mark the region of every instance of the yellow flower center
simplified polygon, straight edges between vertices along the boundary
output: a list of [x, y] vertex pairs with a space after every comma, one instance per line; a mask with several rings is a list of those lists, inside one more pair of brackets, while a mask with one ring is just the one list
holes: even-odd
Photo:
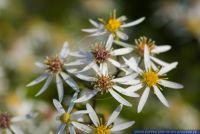
[[98, 126], [95, 130], [95, 134], [110, 134], [110, 128], [105, 125], [102, 125]]
[[60, 116], [60, 120], [64, 123], [67, 123], [65, 124], [69, 123], [70, 119], [70, 114], [66, 112]]
[[119, 20], [111, 18], [110, 18], [106, 24], [105, 23], [105, 28], [109, 31], [113, 33], [114, 33], [120, 28], [122, 24]]
[[153, 87], [151, 86], [156, 85], [159, 78], [157, 73], [153, 71], [148, 71], [150, 72], [145, 72], [143, 75], [143, 79], [146, 84], [150, 87]]

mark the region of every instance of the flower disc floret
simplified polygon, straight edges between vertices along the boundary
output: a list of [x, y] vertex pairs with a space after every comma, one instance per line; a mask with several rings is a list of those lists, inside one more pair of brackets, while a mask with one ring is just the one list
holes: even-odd
[[108, 126], [104, 125], [102, 125], [98, 126], [95, 130], [95, 134], [110, 134], [110, 128]]
[[69, 113], [65, 112], [66, 113], [63, 113], [60, 117], [61, 122], [66, 123], [66, 124], [69, 123], [70, 119], [70, 115], [71, 116]]
[[92, 53], [97, 63], [99, 63], [99, 64], [104, 62], [107, 61], [107, 60], [110, 56], [110, 52], [104, 47], [100, 44], [96, 44], [95, 48], [92, 50]]
[[146, 44], [148, 48], [150, 53], [151, 53], [151, 50], [155, 48], [155, 41], [154, 41], [151, 39], [144, 36], [140, 37], [140, 38], [135, 40], [136, 47], [138, 51], [138, 54], [141, 56], [145, 55], [144, 54], [144, 47]]
[[108, 75], [101, 75], [103, 76], [98, 76], [97, 81], [95, 83], [95, 88], [103, 92], [106, 91], [106, 92], [110, 89], [111, 89], [114, 83], [112, 81], [113, 77], [112, 79], [112, 76]]
[[58, 56], [54, 57], [55, 58], [46, 57], [45, 61], [44, 59], [44, 64], [48, 65], [47, 66], [47, 70], [52, 73], [58, 73], [63, 70], [63, 61], [60, 60]]
[[114, 33], [118, 31], [122, 24], [122, 22], [114, 18], [110, 18], [105, 25], [105, 28], [112, 33]]
[[143, 79], [146, 84], [150, 87], [151, 87], [157, 84], [157, 83], [159, 79], [157, 72], [151, 71], [147, 72], [146, 71], [143, 75]]

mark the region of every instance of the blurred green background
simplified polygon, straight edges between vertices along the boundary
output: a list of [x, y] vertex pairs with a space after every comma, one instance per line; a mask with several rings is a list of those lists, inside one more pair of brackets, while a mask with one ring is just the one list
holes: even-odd
[[[35, 99], [34, 95], [42, 85], [35, 86], [31, 88], [27, 88], [24, 86], [42, 72], [34, 66], [35, 61], [42, 60], [46, 55], [54, 56], [60, 49], [65, 40], [69, 41], [71, 50], [79, 50], [84, 48], [87, 41], [85, 33], [81, 32], [82, 28], [90, 27], [88, 20], [90, 18], [95, 19], [101, 17], [106, 18], [113, 9], [117, 9], [117, 15], [126, 15], [129, 21], [145, 16], [146, 20], [139, 25], [129, 29], [128, 33], [130, 37], [128, 43], [133, 43], [134, 39], [144, 35], [155, 40], [157, 45], [164, 44], [169, 44], [173, 47], [169, 52], [159, 55], [161, 59], [169, 62], [178, 61], [179, 65], [176, 69], [169, 73], [169, 79], [184, 84], [184, 89], [178, 91], [167, 89], [163, 92], [172, 107], [168, 108], [164, 107], [152, 93], [143, 111], [139, 114], [135, 113], [139, 99], [128, 99], [134, 104], [132, 108], [125, 107], [121, 114], [121, 120], [135, 120], [136, 124], [129, 129], [126, 133], [130, 133], [134, 129], [200, 129], [200, 103], [199, 99], [200, 93], [200, 8], [200, 0], [170, 0], [166, 1], [158, 0], [150, 1], [152, 0], [75, 0], [71, 1], [67, 0], [59, 0], [55, 1], [43, 0], [0, 0], [0, 99], [0, 111], [7, 112], [14, 114], [21, 114], [36, 110], [40, 115], [34, 122], [30, 122], [25, 129], [27, 133], [38, 134], [44, 134], [55, 130], [54, 118], [55, 110], [52, 106], [52, 99], [58, 96], [57, 95], [54, 84], [43, 94]], [[108, 117], [118, 104], [112, 99], [104, 99], [106, 100], [97, 99], [97, 110], [101, 111]], [[68, 96], [72, 95], [72, 90], [66, 86], [65, 94], [67, 103], [69, 99]], [[76, 106], [76, 107], [85, 109], [84, 107]]]

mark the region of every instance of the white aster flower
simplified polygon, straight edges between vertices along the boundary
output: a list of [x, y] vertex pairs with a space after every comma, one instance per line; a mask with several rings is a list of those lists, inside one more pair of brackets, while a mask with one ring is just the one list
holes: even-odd
[[32, 119], [36, 117], [37, 115], [36, 113], [32, 113], [24, 115], [14, 116], [16, 117], [11, 117], [10, 115], [6, 114], [0, 113], [0, 133], [4, 133], [5, 130], [6, 134], [24, 134], [24, 132], [15, 124], [21, 121]]
[[88, 70], [92, 68], [97, 69], [97, 65], [109, 62], [116, 67], [120, 68], [121, 66], [121, 64], [112, 57], [124, 55], [129, 53], [134, 49], [131, 47], [123, 48], [115, 49], [115, 50], [111, 48], [112, 46], [112, 36], [110, 36], [105, 44], [101, 42], [93, 44], [95, 45], [93, 49], [89, 52], [79, 52], [79, 54], [73, 56], [80, 58], [80, 59], [77, 60], [68, 64], [68, 66], [81, 65], [86, 65], [80, 72]]
[[126, 47], [132, 47], [137, 54], [140, 58], [144, 58], [144, 46], [146, 45], [149, 50], [150, 58], [150, 62], [151, 66], [155, 69], [157, 69], [156, 65], [153, 63], [159, 64], [157, 65], [164, 66], [168, 65], [170, 64], [157, 58], [156, 55], [167, 51], [171, 49], [171, 46], [169, 45], [157, 45], [156, 46], [155, 41], [154, 41], [151, 39], [144, 36], [141, 37], [137, 39], [135, 39], [135, 45], [128, 44], [120, 41], [115, 41], [115, 43], [121, 46]]
[[128, 128], [134, 124], [135, 123], [134, 121], [130, 121], [125, 123], [119, 124], [115, 124], [115, 122], [114, 122], [120, 113], [123, 107], [123, 105], [119, 105], [114, 111], [111, 115], [110, 118], [109, 118], [107, 123], [103, 123], [101, 119], [100, 121], [96, 113], [90, 104], [86, 104], [87, 109], [89, 114], [89, 116], [93, 124], [93, 126], [89, 127], [85, 125], [81, 127], [77, 126], [77, 128], [87, 133], [98, 134], [110, 134], [116, 132], [121, 131]]
[[166, 73], [173, 69], [177, 66], [178, 62], [174, 62], [161, 68], [160, 70], [154, 70], [151, 66], [148, 46], [146, 44], [144, 47], [144, 59], [145, 71], [144, 71], [138, 67], [136, 62], [133, 57], [129, 60], [124, 59], [127, 65], [133, 70], [138, 73], [141, 77], [140, 81], [132, 86], [128, 87], [128, 90], [136, 91], [144, 87], [145, 89], [141, 97], [139, 102], [137, 111], [140, 112], [143, 108], [147, 100], [150, 90], [152, 89], [158, 98], [165, 106], [169, 107], [169, 105], [167, 101], [160, 90], [162, 90], [161, 86], [174, 89], [178, 89], [183, 88], [183, 85], [173, 82], [166, 80]]
[[62, 101], [64, 93], [62, 79], [73, 89], [77, 92], [79, 92], [79, 88], [75, 81], [68, 75], [70, 69], [68, 69], [64, 66], [67, 66], [67, 63], [65, 63], [65, 58], [70, 55], [74, 55], [74, 53], [69, 50], [67, 41], [65, 42], [59, 56], [52, 58], [47, 57], [44, 61], [44, 63], [41, 63], [37, 62], [36, 65], [40, 68], [44, 70], [45, 72], [33, 81], [28, 84], [27, 87], [32, 86], [46, 80], [45, 84], [43, 86], [40, 90], [36, 95], [37, 96], [38, 96], [43, 93], [47, 89], [51, 82], [54, 76], [55, 78], [56, 76], [57, 92], [58, 90], [59, 101]]
[[[74, 112], [72, 112], [74, 105], [74, 100], [78, 99], [77, 98], [78, 93], [76, 92], [73, 96], [69, 105], [68, 109], [66, 111], [63, 107], [60, 103], [60, 102], [55, 99], [54, 98], [53, 103], [58, 112], [59, 116], [58, 115], [58, 120], [60, 120], [61, 124], [59, 125], [57, 129], [56, 134], [63, 134], [64, 129], [67, 127], [70, 133], [71, 134], [76, 134], [74, 126], [76, 127], [77, 125], [78, 124], [82, 124], [77, 122], [79, 121], [78, 120], [85, 114], [89, 112], [86, 110], [82, 110]], [[74, 125], [75, 123], [76, 125]]]
[[[75, 100], [76, 103], [78, 103], [86, 101], [92, 98], [100, 92], [102, 93], [106, 93], [108, 92], [120, 103], [127, 106], [132, 106], [132, 104], [122, 97], [116, 92], [118, 92], [124, 95], [131, 97], [139, 97], [139, 95], [137, 93], [127, 90], [124, 88], [119, 86], [119, 84], [122, 84], [127, 85], [131, 83], [127, 83], [138, 75], [132, 74], [131, 74], [127, 76], [119, 78], [114, 78], [114, 76], [110, 75], [109, 76], [107, 64], [101, 64], [100, 68], [97, 69], [99, 70], [95, 70], [97, 74], [97, 76], [95, 77], [93, 77], [81, 74], [75, 74], [75, 76], [83, 80], [88, 81], [94, 83], [94, 87], [93, 89], [89, 91], [84, 93], [79, 99]], [[134, 82], [136, 83], [139, 81], [132, 81], [134, 84]]]
[[113, 11], [115, 12], [113, 12], [108, 20], [101, 19], [97, 19], [100, 20], [97, 22], [91, 19], [89, 20], [90, 22], [95, 28], [86, 29], [82, 29], [82, 31], [89, 33], [91, 33], [91, 36], [97, 36], [102, 35], [108, 33], [109, 33], [110, 36], [113, 36], [113, 38], [119, 38], [123, 40], [127, 40], [128, 39], [128, 35], [124, 33], [123, 34], [123, 29], [129, 27], [134, 26], [142, 22], [145, 18], [146, 17], [143, 17], [134, 21], [127, 23], [124, 22], [127, 20], [126, 16], [121, 16], [117, 18], [116, 17], [116, 10]]

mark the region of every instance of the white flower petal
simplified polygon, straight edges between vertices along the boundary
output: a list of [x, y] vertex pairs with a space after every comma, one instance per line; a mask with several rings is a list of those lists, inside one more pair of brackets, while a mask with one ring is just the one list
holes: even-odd
[[152, 60], [153, 61], [158, 64], [162, 66], [166, 66], [170, 64], [168, 63], [163, 61], [155, 57], [151, 56], [150, 57]]
[[125, 64], [129, 66], [132, 70], [140, 74], [142, 73], [142, 71], [138, 66], [137, 62], [136, 61], [133, 57], [128, 60], [126, 58], [122, 57], [125, 62]]
[[62, 49], [60, 53], [60, 58], [63, 59], [67, 57], [69, 53], [69, 45], [67, 41], [65, 41]]
[[82, 80], [89, 81], [95, 81], [98, 80], [94, 77], [92, 77], [80, 74], [75, 74], [75, 76]]
[[110, 58], [108, 58], [108, 61], [113, 65], [116, 67], [120, 68], [121, 66], [121, 64], [117, 61]]
[[123, 16], [118, 17], [117, 20], [122, 22], [128, 19], [127, 18], [127, 17], [123, 15]]
[[27, 83], [27, 87], [35, 85], [41, 82], [46, 79], [49, 75], [50, 74], [43, 74], [41, 75], [34, 80], [28, 84]]
[[46, 65], [40, 62], [36, 62], [35, 65], [40, 68], [42, 69], [46, 69], [48, 67]]
[[11, 122], [17, 122], [21, 121], [28, 120], [35, 118], [38, 114], [33, 112], [32, 113], [28, 113], [30, 114], [16, 116], [11, 118]]
[[133, 79], [133, 80], [122, 83], [119, 84], [128, 85], [136, 85], [140, 83], [141, 83], [141, 81], [136, 79]]
[[87, 29], [82, 29], [83, 32], [92, 33], [96, 32], [100, 29], [94, 28], [89, 28]]
[[88, 53], [83, 51], [72, 51], [74, 52], [70, 51], [69, 54], [69, 55], [74, 57], [83, 58], [87, 57]]
[[111, 52], [110, 54], [114, 56], [120, 55], [124, 55], [129, 53], [133, 51], [133, 48], [129, 48], [131, 47], [127, 48], [124, 48], [116, 49], [112, 51]]
[[83, 116], [84, 114], [88, 114], [88, 111], [86, 110], [82, 110], [78, 111], [71, 113], [71, 118], [77, 120]]
[[121, 87], [114, 85], [116, 86], [113, 86], [114, 89], [120, 93], [130, 97], [139, 97], [139, 94], [132, 92], [131, 92], [128, 90]]
[[150, 63], [152, 68], [155, 72], [156, 72], [160, 71], [159, 70], [157, 66], [152, 62]]
[[131, 92], [135, 92], [142, 88], [143, 88], [143, 84], [141, 82], [140, 84], [134, 85], [127, 88], [125, 89]]
[[121, 26], [122, 28], [134, 26], [139, 24], [144, 21], [145, 17], [141, 17], [143, 18], [140, 18], [134, 21], [124, 24]]
[[35, 96], [39, 96], [40, 95], [45, 91], [46, 91], [46, 90], [50, 84], [53, 78], [53, 75], [50, 75], [47, 79], [45, 83], [41, 89], [40, 90]]
[[158, 73], [158, 75], [162, 75], [170, 71], [175, 68], [176, 68], [176, 67], [178, 63], [179, 62], [174, 62], [166, 66], [161, 68], [161, 69]]
[[75, 93], [74, 93], [73, 97], [72, 97], [67, 111], [69, 114], [72, 110], [74, 106], [74, 102], [77, 98], [78, 94], [77, 92]]
[[106, 34], [106, 31], [99, 31], [93, 34], [89, 35], [90, 37], [99, 36]]
[[125, 75], [128, 75], [134, 72], [131, 68], [127, 68], [126, 65], [120, 68], [123, 72], [124, 70]]
[[29, 119], [27, 117], [29, 116], [25, 115], [18, 115], [20, 116], [16, 116], [12, 118], [11, 117], [11, 122], [16, 122], [23, 121]]
[[83, 60], [79, 59], [77, 60], [72, 62], [66, 63], [65, 62], [64, 66], [74, 66], [86, 64], [85, 63]]
[[107, 124], [105, 125], [107, 126], [111, 125], [113, 123], [120, 113], [123, 107], [123, 106], [121, 103], [114, 111], [108, 120]]
[[126, 100], [113, 90], [111, 88], [109, 91], [112, 96], [120, 103], [127, 106], [131, 107], [133, 105], [131, 103]]
[[68, 127], [70, 134], [76, 134], [76, 132], [74, 128], [70, 123]]
[[90, 104], [87, 103], [86, 105], [87, 111], [88, 109], [89, 116], [93, 123], [96, 127], [99, 126], [100, 122], [98, 117], [96, 113]]
[[78, 129], [87, 133], [91, 133], [92, 129], [91, 131], [91, 128], [86, 125], [85, 125], [81, 123], [76, 122], [72, 122], [71, 124]]
[[182, 85], [178, 83], [173, 82], [165, 80], [159, 80], [158, 83], [163, 86], [166, 87], [175, 89], [179, 89], [183, 88], [183, 85]]
[[98, 65], [95, 63], [95, 65], [94, 63], [92, 67], [93, 69], [97, 74], [97, 75], [101, 75], [101, 71]]
[[93, 26], [98, 27], [99, 27], [99, 23], [91, 19], [89, 19], [89, 21]]
[[113, 42], [113, 38], [112, 34], [110, 34], [106, 43], [106, 50], [110, 50], [112, 46]]
[[117, 31], [116, 33], [119, 38], [123, 40], [128, 40], [128, 35], [120, 31]]
[[60, 73], [65, 82], [71, 87], [73, 88], [71, 89], [73, 89], [78, 92], [79, 92], [79, 88], [75, 81], [68, 75], [66, 73], [62, 72]]
[[147, 100], [150, 90], [149, 86], [148, 88], [147, 86], [143, 93], [141, 97], [138, 105], [138, 110], [137, 108], [138, 113], [141, 112]]
[[18, 126], [14, 125], [10, 125], [10, 129], [15, 133], [13, 134], [24, 134], [24, 133]]
[[56, 76], [56, 81], [57, 89], [60, 103], [62, 101], [64, 94], [63, 84], [62, 80], [59, 75], [58, 73]]
[[130, 74], [130, 75], [119, 78], [116, 78], [111, 81], [114, 82], [123, 83], [128, 82], [134, 79], [135, 78], [135, 74]]
[[60, 124], [57, 129], [56, 132], [56, 134], [63, 134], [63, 132], [66, 126], [66, 124]]
[[99, 91], [97, 90], [91, 90], [93, 91], [84, 92], [84, 93], [81, 97], [74, 101], [76, 103], [84, 102], [90, 99], [96, 95]]
[[60, 102], [55, 99], [53, 99], [53, 103], [58, 112], [61, 114], [65, 113], [65, 111], [63, 107], [60, 103]]
[[136, 122], [134, 121], [130, 121], [128, 122], [116, 125], [113, 126], [113, 129], [112, 127], [110, 131], [113, 132], [120, 131], [128, 128], [134, 124]]
[[153, 86], [154, 88], [154, 92], [161, 102], [167, 107], [169, 107], [168, 101], [166, 99], [158, 88], [157, 86]]
[[144, 50], [144, 58], [145, 70], [148, 71], [151, 69], [150, 59], [149, 48], [148, 49], [147, 45], [145, 45]]
[[83, 70], [78, 71], [78, 73], [84, 72], [91, 69], [91, 67], [92, 69], [95, 64], [96, 64], [93, 60], [91, 63], [87, 63], [89, 64], [82, 69]]
[[[67, 68], [64, 69], [69, 73], [74, 74], [78, 72], [78, 69], [76, 68], [65, 69]], [[63, 71], [63, 73], [64, 73], [64, 72]], [[67, 75], [68, 75], [68, 74], [67, 73]]]
[[160, 46], [157, 46], [153, 49], [150, 51], [153, 53], [157, 53], [158, 54], [164, 52], [165, 52], [171, 49], [171, 46], [169, 45], [164, 45]]
[[100, 68], [101, 74], [106, 75], [108, 75], [108, 68], [107, 63], [102, 63], [101, 65], [100, 63]]
[[123, 42], [122, 42], [118, 40], [114, 40], [114, 43], [120, 46], [125, 47], [132, 47], [133, 49], [133, 45]]
[[26, 116], [25, 116], [21, 115], [23, 116], [19, 116], [13, 117], [11, 118], [11, 122], [16, 122], [24, 120], [26, 120]]

